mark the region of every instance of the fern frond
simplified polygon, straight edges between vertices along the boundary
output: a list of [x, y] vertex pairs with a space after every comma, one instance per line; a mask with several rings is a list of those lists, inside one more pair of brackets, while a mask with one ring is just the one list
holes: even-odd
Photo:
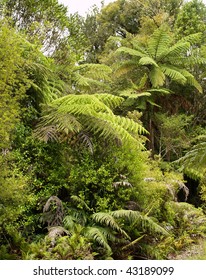
[[165, 81], [165, 76], [161, 69], [156, 67], [153, 67], [150, 72], [149, 75], [150, 80], [153, 87], [156, 88], [163, 86]]
[[140, 58], [139, 63], [139, 65], [152, 65], [156, 67], [159, 67], [158, 64], [154, 61], [155, 60], [150, 57], [145, 57], [147, 56]]
[[180, 70], [179, 72], [179, 68], [175, 68], [174, 66], [168, 65], [161, 65], [161, 68], [164, 74], [169, 77], [173, 80], [177, 81], [179, 83], [184, 85], [187, 81], [187, 80], [183, 74], [181, 74]]
[[171, 90], [164, 88], [159, 88], [155, 89], [156, 88], [152, 89], [149, 89], [148, 92], [151, 93], [163, 94], [164, 95], [170, 94], [173, 92]]
[[138, 60], [132, 59], [132, 60], [121, 62], [121, 64], [117, 66], [114, 72], [114, 77], [117, 77], [118, 78], [127, 74], [135, 69], [136, 69], [138, 62]]
[[145, 53], [141, 52], [137, 50], [132, 49], [127, 47], [121, 47], [117, 49], [116, 52], [117, 53], [124, 53], [132, 56], [141, 57], [139, 58], [144, 57], [145, 57]]
[[132, 98], [136, 98], [148, 96], [151, 96], [151, 94], [148, 90], [148, 92], [135, 93], [135, 90], [132, 88], [126, 90], [122, 91], [121, 90], [120, 96], [122, 96]]
[[115, 220], [113, 216], [112, 217], [109, 213], [99, 212], [94, 214], [91, 217], [95, 222], [101, 224], [101, 225], [105, 225], [110, 228], [111, 228], [115, 231], [121, 233], [125, 238], [130, 239], [130, 238], [127, 233], [123, 230]]
[[181, 54], [185, 55], [189, 49], [190, 47], [190, 43], [188, 42], [180, 42], [167, 49], [165, 49], [167, 50], [163, 52], [159, 58], [160, 59], [162, 60], [163, 59], [166, 57], [168, 62], [168, 59], [170, 59], [170, 57], [174, 57], [174, 59], [178, 59], [176, 58]]
[[105, 104], [105, 105], [111, 109], [113, 109], [121, 105], [121, 104], [124, 100], [124, 99], [118, 96], [113, 95], [109, 94], [96, 94], [92, 95], [94, 96], [100, 101]]
[[136, 223], [137, 224], [141, 225], [141, 228], [147, 232], [148, 231], [151, 233], [156, 233], [164, 235], [169, 235], [169, 233], [162, 227], [157, 223], [153, 221], [153, 219], [145, 215], [142, 215], [140, 212], [131, 210], [126, 210], [122, 209], [120, 210], [114, 211], [109, 214], [115, 218], [121, 218], [128, 220], [128, 222], [133, 224], [133, 227]]
[[75, 195], [73, 195], [72, 194], [71, 199], [80, 206], [84, 208], [83, 209], [90, 211], [91, 211], [90, 207], [88, 206], [84, 200], [79, 197]]
[[183, 36], [183, 38], [178, 41], [177, 44], [180, 43], [185, 42], [189, 42], [191, 44], [196, 44], [196, 43], [201, 41], [202, 35], [202, 33], [201, 32], [197, 33], [191, 34], [187, 36]]
[[148, 50], [151, 56], [152, 57], [156, 60], [158, 60], [158, 59], [166, 49], [167, 49], [171, 42], [171, 36], [166, 32], [160, 29], [157, 29], [152, 35], [148, 43]]
[[58, 132], [64, 131], [67, 135], [70, 132], [74, 133], [79, 132], [82, 127], [85, 131], [89, 131], [105, 138], [118, 139], [121, 141], [136, 141], [141, 147], [141, 143], [130, 133], [139, 134], [146, 133], [146, 130], [139, 124], [128, 118], [118, 116], [114, 115], [112, 111], [109, 107], [115, 107], [121, 103], [123, 99], [122, 97], [114, 96], [107, 94], [85, 95], [70, 95], [59, 98], [51, 103], [51, 107], [49, 111], [42, 119], [35, 132], [40, 137], [43, 139], [47, 139], [44, 131], [40, 128], [54, 125]]
[[203, 93], [203, 90], [201, 86], [192, 74], [185, 69], [180, 69], [179, 71], [187, 80], [187, 84], [188, 84], [195, 87], [200, 93]]
[[88, 64], [83, 64], [79, 66], [77, 66], [76, 70], [78, 70], [83, 73], [84, 73], [83, 75], [90, 78], [90, 79], [101, 80], [107, 80], [107, 81], [111, 80], [111, 76], [112, 70], [109, 66], [102, 64], [95, 64], [92, 63]]
[[96, 227], [85, 227], [83, 231], [85, 237], [86, 237], [91, 240], [93, 240], [103, 247], [104, 248], [105, 248], [108, 253], [111, 254], [112, 252], [111, 248], [108, 243], [107, 239], [103, 233], [102, 232], [100, 228]]

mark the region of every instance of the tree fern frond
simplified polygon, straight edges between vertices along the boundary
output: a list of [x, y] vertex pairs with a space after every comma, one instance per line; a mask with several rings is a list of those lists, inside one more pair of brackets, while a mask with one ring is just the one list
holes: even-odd
[[140, 58], [139, 63], [139, 65], [152, 65], [156, 67], [159, 67], [157, 63], [155, 62], [153, 58], [149, 57], [145, 57], [147, 56]]
[[[146, 133], [146, 130], [139, 124], [128, 118], [114, 115], [112, 111], [109, 107], [115, 107], [121, 103], [123, 99], [122, 97], [114, 96], [107, 94], [85, 95], [70, 95], [59, 98], [51, 103], [51, 106], [49, 111], [41, 120], [36, 130], [36, 135], [40, 136], [43, 132], [42, 138], [46, 138], [44, 131], [40, 128], [48, 126], [54, 125], [59, 133], [62, 131], [67, 134], [70, 132], [75, 133], [79, 133], [82, 128], [86, 131], [89, 131], [105, 138], [118, 139], [121, 141], [131, 141], [135, 142], [142, 147], [141, 142], [134, 137], [139, 134]], [[132, 136], [131, 133], [137, 134]]]
[[190, 43], [188, 42], [180, 42], [167, 49], [163, 52], [159, 58], [160, 59], [164, 59], [166, 57], [168, 62], [168, 59], [170, 59], [170, 57], [173, 57], [177, 59], [177, 55], [178, 56], [182, 53], [184, 55], [186, 54], [190, 47]]
[[191, 44], [195, 44], [200, 41], [202, 37], [202, 33], [200, 32], [198, 33], [191, 34], [187, 36], [183, 36], [183, 38], [178, 41], [177, 44], [180, 43], [185, 42], [189, 42]]
[[113, 230], [118, 232], [122, 234], [125, 238], [130, 239], [130, 238], [127, 233], [123, 230], [115, 220], [109, 213], [100, 212], [93, 214], [91, 217], [95, 222], [101, 224], [101, 225], [105, 225], [110, 228], [114, 229]]
[[140, 212], [131, 210], [126, 210], [122, 209], [120, 210], [114, 211], [109, 214], [115, 218], [127, 219], [130, 224], [131, 222], [134, 226], [136, 223], [142, 226], [140, 227], [146, 231], [146, 232], [148, 231], [151, 233], [156, 233], [166, 235], [168, 235], [168, 232], [162, 227], [157, 223], [153, 221], [153, 219], [145, 215], [142, 215]]
[[161, 68], [165, 75], [169, 77], [173, 80], [177, 81], [179, 83], [184, 85], [185, 84], [187, 80], [183, 74], [181, 74], [180, 70], [179, 72], [179, 68], [175, 68], [174, 66], [168, 65], [161, 65]]
[[152, 88], [154, 89], [149, 89], [148, 92], [151, 93], [155, 93], [160, 94], [158, 93], [166, 95], [168, 94], [171, 94], [173, 92], [171, 90], [164, 88], [156, 88], [158, 89]]
[[104, 248], [105, 248], [108, 253], [111, 254], [112, 252], [111, 248], [108, 243], [107, 239], [100, 229], [97, 227], [85, 227], [83, 231], [84, 236], [91, 240], [93, 240], [103, 247]]
[[153, 87], [156, 88], [163, 86], [165, 82], [165, 76], [161, 69], [156, 67], [153, 67], [150, 72], [149, 75], [150, 80]]
[[[108, 94], [108, 95], [103, 96], [85, 94], [83, 95], [69, 95], [59, 98], [53, 102], [52, 102], [51, 106], [58, 108], [58, 112], [74, 114], [75, 115], [87, 114], [88, 115], [93, 115], [94, 112], [105, 112], [109, 114], [112, 114], [112, 112], [109, 108], [109, 107], [105, 105], [106, 102], [109, 103], [106, 99], [111, 97], [111, 102], [115, 103], [116, 102], [119, 104], [122, 99], [121, 97], [117, 97], [115, 98]], [[105, 101], [103, 103], [101, 99]]]
[[201, 142], [196, 145], [188, 152], [182, 157], [175, 162], [182, 164], [181, 165], [185, 168], [195, 168], [201, 170], [206, 170], [206, 142]]
[[94, 152], [94, 149], [93, 144], [91, 139], [87, 133], [83, 131], [81, 131], [78, 135], [78, 139], [79, 139], [82, 144], [83, 142], [83, 145], [87, 147], [91, 154], [95, 153]]
[[71, 198], [73, 201], [82, 207], [86, 210], [91, 211], [90, 207], [89, 207], [83, 199], [75, 195], [72, 195]]
[[171, 41], [171, 36], [166, 32], [160, 29], [157, 29], [152, 35], [148, 43], [148, 50], [151, 56], [152, 57], [157, 60], [168, 47], [170, 45]]
[[105, 105], [111, 109], [113, 109], [121, 105], [121, 104], [124, 100], [124, 99], [118, 96], [113, 95], [109, 94], [96, 94], [92, 95], [94, 96], [100, 101], [105, 104]]
[[89, 79], [102, 80], [107, 80], [107, 81], [111, 80], [111, 76], [112, 70], [109, 66], [102, 64], [95, 64], [91, 63], [89, 64], [83, 64], [79, 66], [77, 66], [77, 69], [80, 70], [80, 74], [82, 71], [84, 74], [84, 76], [91, 78]]
[[120, 96], [122, 96], [130, 98], [138, 98], [140, 97], [151, 96], [151, 94], [148, 90], [148, 92], [135, 93], [135, 90], [132, 88], [130, 88], [126, 90], [120, 92]]
[[124, 53], [132, 56], [141, 57], [139, 58], [144, 57], [145, 57], [145, 53], [138, 51], [137, 50], [126, 47], [121, 47], [117, 49], [116, 52], [117, 53]]
[[37, 128], [35, 129], [33, 134], [35, 138], [36, 138], [46, 143], [50, 141], [59, 141], [58, 133], [57, 130], [56, 126], [52, 124], [50, 125], [43, 125], [43, 126], [39, 124]]
[[137, 66], [138, 65], [138, 61], [132, 60], [128, 61], [121, 62], [121, 64], [115, 69], [114, 74], [114, 76], [118, 78], [125, 75], [130, 72], [134, 70]]
[[144, 218], [141, 223], [142, 224], [142, 228], [147, 232], [149, 231], [149, 233], [154, 234], [158, 234], [162, 235], [167, 236], [169, 235], [168, 231], [167, 231], [161, 226], [151, 218], [146, 216], [144, 216]]
[[203, 93], [203, 90], [201, 86], [192, 74], [185, 69], [180, 69], [179, 72], [184, 75], [184, 76], [187, 80], [187, 84], [188, 84], [195, 87], [200, 93]]

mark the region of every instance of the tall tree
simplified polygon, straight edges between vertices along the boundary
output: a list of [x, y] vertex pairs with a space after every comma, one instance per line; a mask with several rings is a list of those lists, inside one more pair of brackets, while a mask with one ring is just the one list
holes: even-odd
[[[205, 35], [206, 32], [206, 7], [202, 0], [193, 0], [184, 4], [182, 8], [179, 13], [175, 23], [175, 28], [177, 35], [178, 38], [181, 38], [183, 36], [187, 36], [194, 33], [201, 32]], [[204, 35], [200, 38], [204, 41]]]
[[30, 40], [38, 42], [44, 46], [44, 50], [48, 52], [54, 50], [57, 45], [61, 42], [68, 30], [67, 8], [63, 5], [59, 4], [57, 0], [47, 0], [43, 1], [37, 0], [20, 0], [16, 1], [12, 0], [5, 0], [5, 6], [3, 10], [3, 16], [6, 16], [12, 19], [14, 26], [19, 30], [23, 30], [29, 36]]
[[[183, 85], [189, 85], [195, 87], [199, 92], [203, 92], [201, 86], [192, 74], [186, 70], [187, 63], [192, 64], [198, 63], [198, 59], [188, 56], [187, 53], [191, 46], [191, 42], [198, 39], [200, 34], [197, 34], [183, 39], [173, 44], [173, 40], [172, 35], [162, 29], [157, 29], [144, 45], [138, 40], [138, 36], [131, 40], [131, 47], [119, 47], [116, 52], [120, 54], [120, 66], [118, 72], [122, 73], [132, 73], [132, 76], [129, 74], [128, 77], [131, 87], [129, 90], [129, 95], [132, 94], [131, 98], [135, 98], [135, 93], [138, 100], [142, 98], [146, 99], [147, 108], [146, 113], [151, 115], [147, 117], [147, 127], [150, 133], [150, 148], [154, 151], [154, 135], [152, 115], [153, 107], [157, 101], [157, 93], [162, 94], [169, 94], [168, 90], [163, 89], [163, 87], [169, 88], [171, 82]], [[142, 83], [140, 74], [144, 76], [142, 85], [144, 90], [148, 90], [146, 93], [140, 94], [141, 87], [136, 86]], [[134, 73], [136, 73], [136, 81]], [[150, 103], [151, 108], [148, 107]]]

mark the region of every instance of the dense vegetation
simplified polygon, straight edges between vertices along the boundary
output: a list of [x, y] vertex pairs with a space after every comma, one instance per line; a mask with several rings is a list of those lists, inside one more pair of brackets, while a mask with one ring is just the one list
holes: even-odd
[[206, 130], [205, 126], [206, 98], [206, 6], [199, 0], [186, 1], [180, 0], [117, 0], [99, 10], [95, 6], [84, 18], [76, 14], [72, 14], [56, 0], [0, 0], [0, 7], [0, 156], [0, 259], [53, 259], [57, 260], [72, 259], [172, 259], [193, 244], [204, 241], [206, 230]]

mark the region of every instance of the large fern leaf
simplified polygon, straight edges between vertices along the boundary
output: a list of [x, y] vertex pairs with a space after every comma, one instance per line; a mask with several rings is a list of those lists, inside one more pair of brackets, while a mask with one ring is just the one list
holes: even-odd
[[121, 47], [117, 49], [116, 53], [124, 53], [132, 56], [141, 57], [139, 58], [144, 57], [145, 57], [145, 53], [142, 52], [131, 48], [125, 47]]
[[186, 77], [180, 72], [180, 69], [176, 68], [175, 67], [170, 65], [164, 65], [166, 64], [162, 65], [161, 64], [161, 68], [164, 74], [169, 77], [173, 80], [177, 81], [179, 83], [184, 85], [187, 81]]
[[167, 32], [162, 30], [163, 29], [157, 29], [152, 35], [148, 43], [148, 50], [152, 58], [153, 57], [156, 61], [162, 55], [169, 46], [171, 42], [171, 37]]
[[104, 234], [102, 232], [101, 228], [95, 227], [85, 227], [82, 233], [84, 234], [84, 236], [91, 240], [93, 240], [106, 249], [106, 250], [110, 255], [112, 252], [110, 245], [109, 247], [108, 241]]
[[67, 134], [80, 132], [82, 128], [85, 130], [106, 138], [117, 139], [121, 141], [134, 141], [141, 145], [140, 141], [137, 141], [134, 134], [146, 133], [146, 130], [139, 124], [128, 118], [114, 115], [110, 108], [116, 107], [122, 102], [123, 98], [107, 94], [85, 95], [69, 95], [58, 99], [52, 102], [51, 105], [50, 111], [43, 116], [40, 123], [35, 131], [35, 135], [39, 136], [40, 139], [45, 137], [45, 127], [55, 127], [58, 133], [63, 132]]
[[91, 218], [95, 221], [95, 222], [113, 229], [113, 230], [122, 234], [125, 238], [130, 239], [130, 237], [128, 235], [120, 226], [115, 220], [113, 216], [112, 216], [108, 213], [103, 212], [100, 212], [93, 214]]
[[162, 68], [156, 67], [152, 67], [151, 72], [150, 70], [149, 76], [151, 83], [154, 88], [157, 88], [163, 86], [165, 82], [165, 76], [162, 70], [160, 69]]

